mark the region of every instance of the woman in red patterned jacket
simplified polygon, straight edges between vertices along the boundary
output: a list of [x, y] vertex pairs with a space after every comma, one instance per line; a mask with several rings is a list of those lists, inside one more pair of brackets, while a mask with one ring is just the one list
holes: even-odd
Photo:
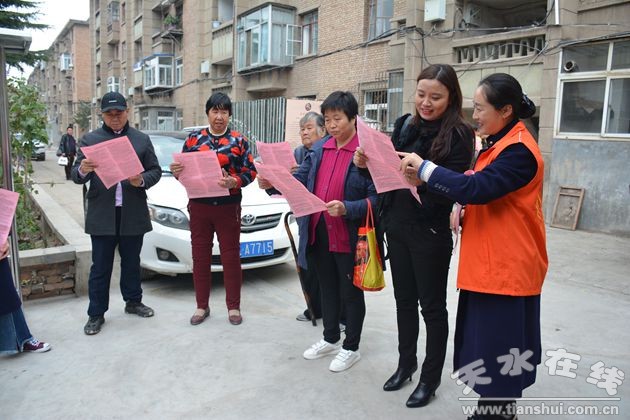
[[[196, 198], [189, 200], [188, 208], [190, 217], [190, 225], [193, 261], [193, 280], [195, 289], [197, 308], [190, 320], [191, 325], [199, 325], [210, 315], [209, 300], [211, 285], [211, 261], [214, 233], [218, 236], [226, 293], [226, 302], [230, 324], [237, 325], [243, 321], [240, 311], [240, 296], [242, 280], [242, 273], [240, 261], [240, 247], [241, 189], [253, 181], [257, 175], [247, 139], [237, 131], [231, 130], [228, 124], [232, 111], [230, 98], [222, 93], [215, 93], [208, 100], [205, 108], [209, 123], [209, 127], [190, 133], [182, 149], [182, 153], [210, 150], [215, 150], [224, 175], [219, 181], [219, 186], [230, 189], [230, 196]], [[173, 176], [178, 177], [185, 167], [179, 162], [173, 162], [170, 167]]]

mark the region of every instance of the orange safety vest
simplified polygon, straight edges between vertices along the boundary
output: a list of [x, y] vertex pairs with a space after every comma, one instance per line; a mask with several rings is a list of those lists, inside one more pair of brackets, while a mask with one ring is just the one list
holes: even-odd
[[525, 145], [535, 156], [538, 167], [534, 178], [526, 185], [502, 197], [482, 205], [467, 204], [463, 223], [457, 286], [459, 289], [485, 293], [516, 296], [530, 296], [540, 294], [548, 264], [546, 248], [545, 227], [542, 209], [542, 191], [544, 172], [544, 163], [537, 144], [523, 123], [519, 122], [511, 129], [507, 135], [479, 156], [474, 168], [475, 172], [479, 172], [495, 160], [506, 147], [519, 142]]

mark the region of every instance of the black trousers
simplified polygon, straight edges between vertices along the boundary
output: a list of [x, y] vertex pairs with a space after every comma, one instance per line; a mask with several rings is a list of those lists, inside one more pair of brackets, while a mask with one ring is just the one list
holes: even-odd
[[419, 323], [418, 304], [419, 302], [426, 330], [426, 355], [422, 365], [420, 381], [429, 384], [438, 384], [440, 380], [445, 359], [448, 335], [448, 314], [446, 306], [446, 293], [448, 273], [452, 250], [452, 239], [448, 224], [439, 229], [428, 225], [401, 223], [391, 223], [387, 230], [388, 251], [392, 273], [397, 314], [399, 350], [399, 368], [409, 368], [417, 363], [417, 342], [419, 334]]
[[[121, 258], [120, 267], [120, 289], [125, 302], [142, 302], [140, 255], [144, 235], [122, 236], [118, 234], [102, 236], [91, 235], [92, 249], [92, 264], [88, 280], [89, 298], [88, 316], [101, 316], [109, 309], [109, 294], [115, 251], [117, 246]], [[116, 207], [116, 230], [119, 231], [121, 209]]]
[[64, 167], [66, 177], [66, 181], [71, 179], [71, 172], [75, 157], [75, 155], [73, 154], [67, 154], [66, 156], [68, 160], [68, 163]]
[[342, 306], [345, 312], [346, 320], [345, 338], [343, 342], [343, 349], [354, 351], [358, 350], [366, 310], [363, 291], [353, 285], [354, 253], [335, 253], [329, 251], [329, 240], [326, 225], [322, 217], [316, 228], [316, 241], [310, 249], [313, 255], [315, 271], [320, 284], [324, 330], [324, 340], [330, 343], [337, 343], [340, 339], [340, 331], [339, 324], [341, 316]]

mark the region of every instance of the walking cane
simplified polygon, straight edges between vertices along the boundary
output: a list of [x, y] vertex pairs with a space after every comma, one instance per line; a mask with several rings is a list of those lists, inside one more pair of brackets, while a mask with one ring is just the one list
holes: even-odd
[[289, 217], [294, 213], [290, 211], [284, 216], [284, 223], [287, 234], [290, 241], [291, 247], [293, 254], [300, 284], [311, 320], [313, 326], [317, 326], [317, 324], [313, 309], [312, 308], [310, 297], [305, 287], [302, 270], [298, 263], [298, 254], [294, 239], [289, 225]]

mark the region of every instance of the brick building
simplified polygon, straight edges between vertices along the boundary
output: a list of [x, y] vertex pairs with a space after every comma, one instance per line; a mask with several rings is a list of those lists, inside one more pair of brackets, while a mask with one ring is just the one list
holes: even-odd
[[[37, 85], [42, 93], [42, 100], [47, 106], [49, 126], [47, 130], [51, 142], [57, 142], [66, 129], [68, 125], [73, 123], [81, 102], [90, 103], [92, 99], [92, 64], [90, 58], [89, 26], [87, 21], [69, 20], [48, 49], [50, 57], [48, 61], [39, 63], [34, 69], [29, 78], [29, 83]], [[83, 134], [79, 127], [75, 125], [75, 134], [79, 135]]]
[[[630, 37], [624, 26], [630, 18], [630, 1], [623, 0], [351, 0], [343, 2], [328, 0], [284, 0], [280, 2], [249, 0], [90, 0], [89, 36], [91, 44], [93, 127], [98, 123], [98, 100], [108, 90], [119, 90], [129, 99], [131, 123], [142, 129], [174, 129], [207, 123], [203, 105], [213, 91], [224, 91], [253, 115], [249, 131], [253, 133], [272, 124], [284, 131], [283, 119], [269, 113], [283, 114], [284, 99], [323, 99], [333, 90], [349, 90], [358, 97], [361, 115], [375, 121], [383, 131], [390, 131], [397, 116], [413, 111], [416, 77], [430, 63], [450, 63], [456, 68], [464, 96], [465, 114], [472, 115], [472, 96], [479, 79], [493, 72], [507, 72], [515, 76], [539, 108], [527, 124], [538, 140], [546, 161], [545, 211], [548, 222], [552, 219], [557, 194], [562, 186], [580, 187], [586, 191], [579, 221], [579, 228], [630, 235], [630, 164], [630, 95], [626, 95], [630, 83]], [[607, 171], [599, 170], [604, 161]]]

